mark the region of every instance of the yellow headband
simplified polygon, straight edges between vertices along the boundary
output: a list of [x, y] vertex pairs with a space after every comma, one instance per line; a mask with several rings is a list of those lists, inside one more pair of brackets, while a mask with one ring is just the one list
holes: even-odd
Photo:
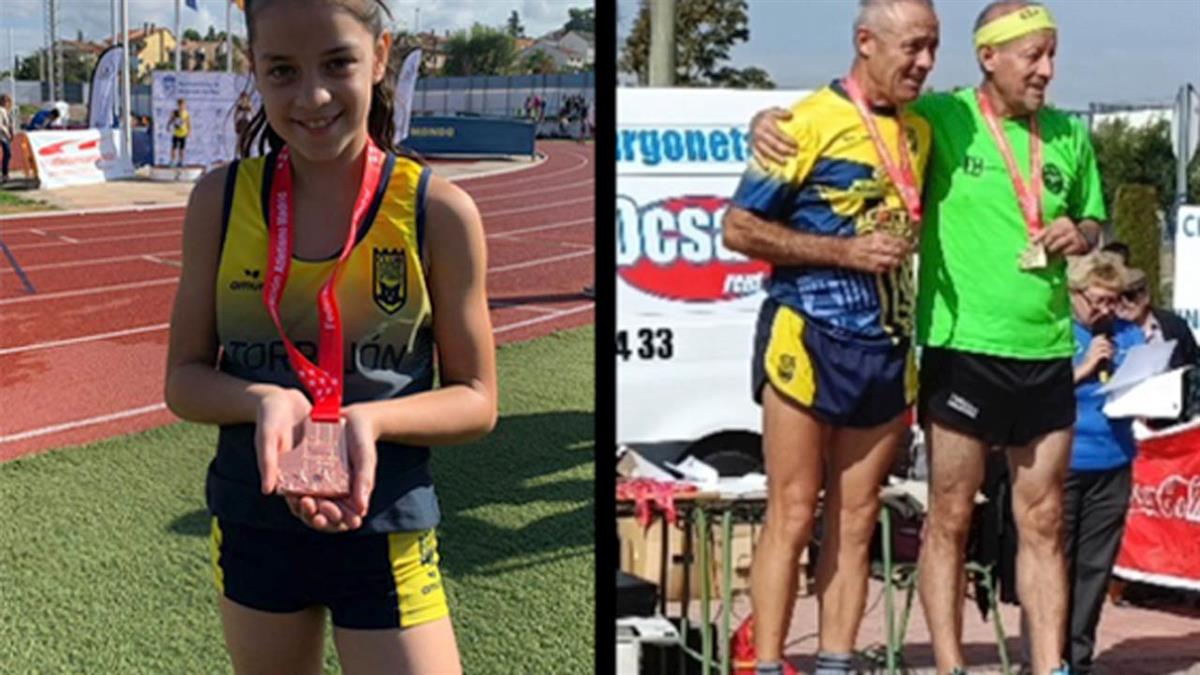
[[982, 26], [975, 34], [975, 49], [988, 45], [998, 45], [1015, 39], [1035, 31], [1046, 29], [1057, 30], [1053, 18], [1045, 7], [1038, 5], [1031, 5], [998, 18]]

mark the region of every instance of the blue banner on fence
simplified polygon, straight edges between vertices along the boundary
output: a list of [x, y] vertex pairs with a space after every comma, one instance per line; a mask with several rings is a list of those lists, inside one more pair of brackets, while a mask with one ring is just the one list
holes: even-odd
[[403, 145], [419, 153], [426, 155], [532, 155], [534, 151], [535, 126], [532, 122], [524, 120], [474, 117], [412, 117], [408, 139], [404, 140]]

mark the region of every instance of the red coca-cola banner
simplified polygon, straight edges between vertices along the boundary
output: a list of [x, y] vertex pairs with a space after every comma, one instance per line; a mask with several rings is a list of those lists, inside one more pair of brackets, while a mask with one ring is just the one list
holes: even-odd
[[1133, 465], [1131, 501], [1121, 548], [1114, 571], [1121, 577], [1166, 586], [1200, 590], [1200, 422], [1194, 422], [1145, 439], [1139, 443], [1138, 455]]

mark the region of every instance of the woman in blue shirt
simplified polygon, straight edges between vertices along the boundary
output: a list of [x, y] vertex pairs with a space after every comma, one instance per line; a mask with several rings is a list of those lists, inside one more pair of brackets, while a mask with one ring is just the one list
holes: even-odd
[[1101, 411], [1107, 397], [1099, 390], [1124, 359], [1129, 348], [1146, 342], [1138, 326], [1115, 316], [1120, 294], [1125, 287], [1128, 273], [1118, 256], [1110, 253], [1097, 253], [1071, 260], [1068, 272], [1076, 347], [1073, 361], [1077, 411], [1072, 455], [1063, 498], [1065, 549], [1070, 587], [1068, 635], [1064, 657], [1070, 665], [1072, 675], [1090, 673], [1098, 621], [1110, 575], [1120, 544], [1131, 491], [1131, 466], [1136, 449], [1130, 419], [1110, 419]]

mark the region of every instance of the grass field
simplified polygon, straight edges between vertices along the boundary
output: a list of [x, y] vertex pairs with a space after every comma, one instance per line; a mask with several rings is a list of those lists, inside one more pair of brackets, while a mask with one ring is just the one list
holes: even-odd
[[0, 215], [38, 211], [52, 210], [54, 207], [40, 201], [22, 198], [4, 190], [0, 190]]
[[[0, 673], [229, 673], [221, 635], [207, 546], [208, 518], [203, 499], [203, 476], [215, 444], [215, 428], [179, 423], [132, 436], [0, 463]], [[438, 537], [450, 601], [466, 673], [588, 673], [593, 669], [593, 393], [594, 329], [584, 328], [500, 348], [501, 421], [491, 437], [468, 446], [435, 449], [433, 468], [444, 514]], [[327, 672], [338, 672], [327, 635]]]

